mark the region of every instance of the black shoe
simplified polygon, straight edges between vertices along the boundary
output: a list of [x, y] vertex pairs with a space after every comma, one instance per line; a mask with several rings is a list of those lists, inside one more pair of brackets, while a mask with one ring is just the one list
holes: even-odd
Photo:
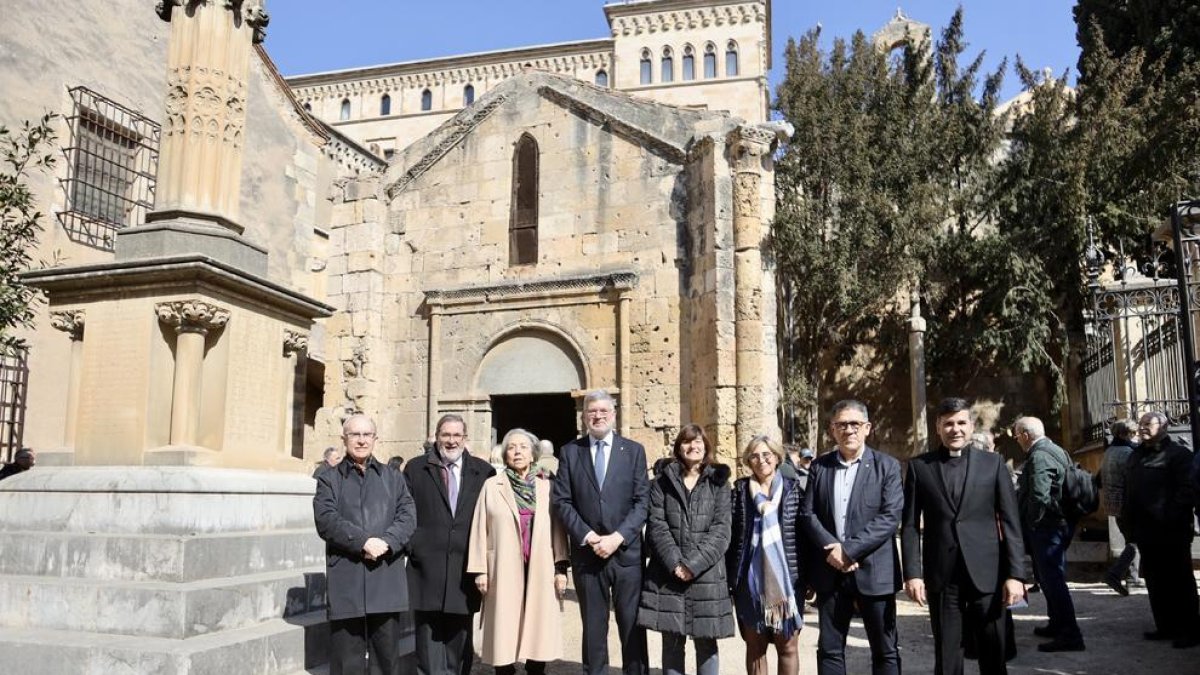
[[1044, 638], [1054, 638], [1057, 636], [1057, 632], [1053, 630], [1050, 626], [1046, 625], [1047, 626], [1038, 626], [1033, 629], [1033, 632], [1036, 636]]
[[1190, 635], [1192, 636], [1176, 638], [1176, 639], [1172, 641], [1172, 647], [1178, 649], [1185, 649], [1195, 647], [1200, 645], [1200, 635]]
[[1069, 641], [1056, 638], [1049, 642], [1038, 645], [1038, 650], [1042, 652], [1074, 652], [1085, 651], [1085, 645], [1082, 639]]
[[1035, 583], [1027, 589], [1027, 593], [1040, 593], [1041, 589], [1039, 584]]
[[1129, 596], [1129, 590], [1120, 579], [1110, 577], [1105, 578], [1105, 584], [1115, 591], [1118, 594], [1122, 596]]
[[1173, 634], [1159, 630], [1152, 631], [1147, 631], [1143, 633], [1144, 640], [1155, 641], [1173, 640], [1175, 636]]

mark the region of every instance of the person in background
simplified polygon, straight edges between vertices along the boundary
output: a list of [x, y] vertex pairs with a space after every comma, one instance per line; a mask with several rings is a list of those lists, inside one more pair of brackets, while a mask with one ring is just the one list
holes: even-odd
[[642, 627], [662, 633], [663, 675], [683, 675], [686, 638], [693, 638], [698, 675], [719, 675], [717, 640], [734, 634], [724, 557], [730, 541], [730, 467], [716, 462], [716, 451], [700, 426], [690, 423], [681, 429], [673, 442], [673, 457], [656, 463], [659, 469], [650, 489], [650, 505], [645, 537], [650, 549], [650, 560], [643, 586], [638, 622]]
[[1142, 556], [1143, 576], [1146, 583], [1155, 629], [1144, 634], [1146, 640], [1172, 640], [1175, 648], [1188, 648], [1200, 645], [1200, 617], [1196, 583], [1192, 568], [1191, 547], [1193, 536], [1193, 487], [1189, 475], [1193, 454], [1168, 435], [1168, 419], [1164, 413], [1155, 411], [1144, 414], [1139, 421], [1140, 444], [1131, 455], [1126, 476], [1121, 515], [1129, 527], [1129, 539], [1137, 545]]
[[404, 458], [400, 456], [393, 456], [388, 460], [387, 465], [394, 470], [401, 471], [404, 463]]
[[734, 603], [736, 619], [746, 647], [746, 666], [748, 675], [765, 675], [769, 672], [767, 654], [771, 644], [777, 649], [777, 675], [797, 675], [799, 670], [798, 643], [802, 622], [804, 583], [800, 555], [799, 517], [803, 493], [796, 480], [783, 476], [778, 468], [785, 463], [785, 452], [779, 443], [763, 435], [752, 437], [742, 454], [742, 461], [752, 475], [737, 480], [734, 485], [731, 519], [731, 543], [726, 555], [726, 573]]
[[1110, 429], [1112, 439], [1106, 450], [1097, 479], [1098, 486], [1102, 488], [1105, 510], [1107, 514], [1110, 551], [1117, 554], [1116, 560], [1106, 573], [1104, 579], [1106, 584], [1121, 596], [1128, 596], [1129, 592], [1125, 582], [1127, 576], [1131, 584], [1140, 585], [1139, 568], [1140, 561], [1136, 544], [1128, 540], [1128, 525], [1121, 516], [1126, 476], [1130, 459], [1136, 445], [1134, 438], [1136, 430], [1133, 424], [1123, 420], [1113, 423]]
[[506, 433], [502, 441], [504, 470], [485, 482], [475, 506], [468, 549], [467, 574], [474, 575], [474, 583], [483, 596], [481, 654], [483, 662], [494, 665], [496, 675], [515, 675], [517, 662], [524, 662], [526, 675], [543, 675], [547, 663], [561, 657], [561, 601], [566, 588], [567, 550], [566, 534], [559, 522], [551, 516], [551, 478], [537, 467], [539, 440], [527, 430], [517, 428]]
[[538, 455], [537, 466], [552, 479], [558, 470], [558, 460], [554, 454], [554, 447], [552, 442], [543, 438], [538, 443]]
[[36, 465], [36, 454], [31, 448], [23, 447], [15, 453], [14, 460], [12, 463], [6, 464], [0, 470], [0, 480], [29, 470]]
[[342, 460], [345, 453], [344, 449], [330, 446], [324, 450], [323, 459], [317, 466], [312, 474], [315, 479], [326, 471], [338, 465]]

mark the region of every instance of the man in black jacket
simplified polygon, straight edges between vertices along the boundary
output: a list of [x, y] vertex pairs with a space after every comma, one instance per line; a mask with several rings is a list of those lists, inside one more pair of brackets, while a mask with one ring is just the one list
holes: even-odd
[[1023, 548], [1016, 499], [1008, 470], [998, 454], [969, 448], [974, 426], [968, 401], [960, 398], [943, 399], [936, 410], [940, 447], [910, 460], [907, 471], [902, 529], [904, 587], [910, 598], [924, 606], [928, 601], [935, 644], [935, 675], [960, 675], [963, 671], [963, 616], [970, 613], [973, 619], [981, 675], [1006, 674], [1004, 608], [1023, 598]]
[[808, 486], [800, 513], [800, 524], [815, 557], [807, 567], [809, 584], [816, 591], [820, 630], [817, 661], [818, 675], [845, 675], [845, 642], [854, 611], [861, 615], [872, 651], [872, 675], [900, 675], [900, 659], [897, 644], [895, 593], [901, 589], [900, 566], [894, 538], [904, 506], [900, 462], [865, 445], [871, 429], [866, 406], [859, 401], [847, 400], [835, 404], [831, 412], [830, 433], [837, 445], [836, 452], [827, 453], [811, 463]]
[[376, 460], [372, 454], [376, 439], [374, 422], [364, 415], [355, 415], [346, 420], [342, 428], [347, 460], [318, 475], [313, 514], [318, 534], [326, 542], [328, 610], [331, 637], [330, 675], [367, 673], [367, 652], [372, 672], [400, 675], [399, 645], [400, 635], [399, 613], [408, 610], [408, 595], [402, 554], [417, 525], [414, 504], [403, 477]]
[[1131, 455], [1126, 476], [1122, 515], [1130, 530], [1130, 539], [1138, 545], [1142, 556], [1143, 574], [1148, 592], [1156, 630], [1144, 634], [1147, 640], [1172, 640], [1176, 648], [1188, 648], [1200, 644], [1200, 621], [1196, 583], [1193, 575], [1191, 555], [1193, 487], [1190, 478], [1192, 453], [1168, 437], [1168, 419], [1162, 412], [1149, 412], [1138, 421], [1141, 444]]
[[482, 598], [472, 578], [466, 575], [467, 548], [475, 506], [484, 482], [496, 473], [488, 462], [470, 455], [466, 449], [466, 424], [461, 416], [447, 413], [439, 419], [435, 431], [436, 449], [405, 463], [404, 473], [416, 504], [418, 526], [410, 550], [408, 577], [414, 613], [416, 653], [420, 675], [469, 675], [474, 656], [471, 622], [473, 614], [479, 611]]

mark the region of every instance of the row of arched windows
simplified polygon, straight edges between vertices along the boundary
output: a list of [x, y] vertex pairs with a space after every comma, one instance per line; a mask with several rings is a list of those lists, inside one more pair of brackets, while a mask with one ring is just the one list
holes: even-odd
[[[670, 83], [676, 80], [675, 52], [669, 45], [662, 49], [659, 62], [659, 83]], [[693, 46], [687, 43], [682, 49], [679, 75], [681, 80], [690, 81], [697, 78], [696, 65], [697, 55]], [[711, 79], [718, 77], [718, 54], [716, 45], [710, 42], [705, 45], [702, 57], [703, 79]], [[738, 47], [735, 41], [731, 40], [726, 44], [725, 57], [724, 77], [736, 77], [739, 73], [739, 60]], [[644, 48], [641, 53], [640, 66], [640, 83], [644, 85], [654, 83], [654, 71], [653, 54], [649, 48]]]
[[[392, 114], [392, 100], [390, 95], [385, 93], [379, 98], [379, 116], [387, 116]], [[424, 89], [421, 94], [420, 110], [424, 112], [433, 110], [433, 95], [431, 89]], [[474, 103], [475, 97], [475, 90], [472, 84], [468, 84], [463, 88], [462, 99], [463, 108]], [[339, 121], [345, 121], [351, 119], [351, 103], [349, 98], [344, 98], [341, 102], [339, 112]], [[311, 113], [311, 103], [305, 103], [304, 108]]]

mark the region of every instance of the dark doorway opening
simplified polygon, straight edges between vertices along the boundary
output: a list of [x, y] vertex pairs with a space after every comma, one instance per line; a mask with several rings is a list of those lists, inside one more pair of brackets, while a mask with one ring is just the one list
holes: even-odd
[[553, 442], [556, 454], [564, 444], [578, 436], [578, 417], [574, 400], [568, 393], [551, 394], [501, 395], [491, 397], [493, 432], [496, 444], [501, 442], [505, 433], [514, 428], [524, 428], [538, 437]]

